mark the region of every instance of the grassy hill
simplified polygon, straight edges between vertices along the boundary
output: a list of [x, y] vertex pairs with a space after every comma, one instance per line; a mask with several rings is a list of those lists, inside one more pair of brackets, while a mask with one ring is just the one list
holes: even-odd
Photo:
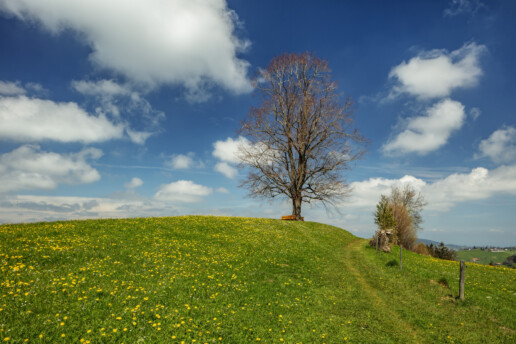
[[463, 260], [467, 262], [472, 262], [473, 257], [478, 259], [477, 264], [490, 264], [490, 262], [497, 263], [501, 263], [510, 256], [516, 254], [516, 250], [511, 250], [500, 252], [494, 252], [486, 251], [479, 249], [473, 249], [469, 250], [465, 250], [457, 251], [457, 260]]
[[184, 217], [114, 220], [97, 220], [0, 226], [0, 340], [16, 343], [28, 342], [47, 343], [274, 343], [512, 343], [516, 341], [516, 270], [470, 264], [467, 271], [466, 301], [456, 301], [458, 285], [458, 263], [438, 260], [404, 251], [402, 272], [397, 265], [398, 251], [388, 254], [377, 254], [364, 241], [339, 228], [310, 222], [302, 223], [263, 219], [189, 216]]

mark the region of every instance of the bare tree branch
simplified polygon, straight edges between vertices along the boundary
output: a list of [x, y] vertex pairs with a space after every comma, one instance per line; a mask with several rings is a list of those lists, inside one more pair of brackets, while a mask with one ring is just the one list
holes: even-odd
[[343, 171], [349, 169], [351, 162], [361, 157], [364, 152], [364, 145], [366, 141], [353, 126], [352, 112], [353, 104], [349, 98], [342, 105], [336, 91], [338, 86], [330, 78], [330, 72], [327, 62], [307, 53], [302, 54], [287, 54], [274, 58], [266, 70], [261, 70], [254, 82], [255, 87], [262, 97], [262, 106], [250, 110], [247, 120], [242, 123], [240, 133], [248, 139], [250, 144], [240, 148], [240, 156], [243, 166], [249, 167], [250, 172], [240, 185], [250, 190], [251, 197], [273, 198], [279, 196], [291, 199], [293, 206], [293, 215], [300, 220], [302, 202], [310, 203], [316, 201], [333, 206], [340, 200], [349, 194], [350, 189], [343, 176]]

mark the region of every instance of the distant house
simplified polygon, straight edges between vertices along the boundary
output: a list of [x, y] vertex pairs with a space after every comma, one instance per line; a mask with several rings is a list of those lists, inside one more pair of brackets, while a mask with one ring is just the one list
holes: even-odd
[[480, 260], [477, 258], [472, 258], [471, 260], [474, 262], [478, 262]]

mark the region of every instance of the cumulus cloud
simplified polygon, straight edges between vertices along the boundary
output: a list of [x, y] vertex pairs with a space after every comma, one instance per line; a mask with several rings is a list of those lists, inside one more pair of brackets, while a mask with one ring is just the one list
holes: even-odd
[[246, 50], [250, 42], [236, 37], [235, 30], [239, 23], [236, 13], [228, 8], [224, 0], [201, 1], [181, 0], [162, 1], [158, 0], [138, 1], [112, 0], [108, 1], [92, 0], [55, 0], [50, 3], [37, 0], [1, 0], [0, 10], [24, 21], [38, 23], [54, 34], [70, 29], [75, 30], [93, 50], [89, 59], [98, 66], [122, 74], [132, 80], [149, 85], [170, 84], [183, 86], [194, 101], [206, 99], [205, 90], [215, 83], [234, 93], [248, 92], [251, 88], [247, 75], [249, 63], [237, 57], [237, 54]]
[[388, 194], [393, 185], [399, 185], [408, 184], [414, 187], [415, 191], [420, 191], [428, 202], [427, 209], [443, 211], [447, 211], [458, 203], [477, 200], [486, 199], [498, 194], [507, 194], [516, 195], [516, 165], [512, 166], [502, 166], [490, 171], [486, 168], [480, 167], [472, 169], [469, 173], [455, 173], [432, 183], [428, 183], [421, 179], [411, 176], [405, 176], [400, 179], [372, 178], [364, 181], [350, 183], [353, 189], [353, 193], [349, 202], [346, 206], [351, 207], [374, 208], [380, 198], [380, 194]]
[[478, 45], [473, 42], [460, 47], [461, 48], [449, 53], [445, 50], [434, 50], [422, 53], [406, 62], [405, 61], [392, 69], [388, 77], [394, 79], [396, 83], [391, 92], [389, 98], [393, 98], [404, 93], [416, 96], [422, 99], [428, 99], [449, 96], [452, 90], [459, 88], [466, 88], [476, 86], [480, 77], [483, 73], [480, 64], [480, 56], [488, 49], [483, 45]]
[[165, 165], [173, 169], [180, 169], [201, 168], [205, 166], [201, 161], [197, 161], [193, 158], [195, 158], [195, 153], [191, 152], [185, 154], [175, 154], [170, 157], [170, 159], [165, 162]]
[[165, 163], [167, 165], [174, 169], [187, 169], [192, 167], [194, 163], [194, 161], [192, 158], [191, 154], [187, 155], [179, 154], [172, 156], [169, 162]]
[[446, 144], [452, 133], [462, 127], [465, 117], [464, 106], [459, 102], [448, 99], [444, 99], [426, 110], [426, 116], [413, 117], [407, 120], [406, 128], [393, 139], [385, 144], [381, 149], [387, 154], [394, 154], [417, 153], [423, 155], [435, 150]]
[[238, 156], [239, 146], [249, 146], [249, 141], [245, 138], [240, 136], [235, 140], [231, 138], [228, 138], [224, 141], [216, 141], [213, 146], [214, 146], [214, 151], [213, 149], [212, 155], [217, 158], [224, 162], [235, 163], [235, 164], [241, 162]]
[[516, 194], [516, 166], [503, 166], [490, 171], [486, 168], [480, 167], [474, 169], [468, 174], [453, 174], [432, 184], [428, 187], [429, 199], [434, 203], [434, 207], [440, 207], [446, 209], [454, 205], [455, 203], [476, 200], [486, 199], [496, 194]]
[[224, 141], [217, 141], [213, 144], [214, 148], [212, 155], [220, 160], [215, 166], [214, 170], [225, 175], [228, 178], [233, 179], [238, 173], [238, 172], [234, 165], [242, 162], [240, 155], [240, 149], [250, 153], [260, 164], [273, 164], [278, 158], [278, 153], [267, 146], [266, 144], [259, 142], [252, 144], [244, 137], [241, 136], [236, 139], [228, 138]]
[[412, 176], [407, 175], [399, 179], [390, 179], [378, 177], [379, 178], [371, 178], [365, 181], [359, 182], [354, 182], [350, 184], [353, 191], [348, 205], [355, 207], [374, 207], [378, 202], [380, 195], [385, 194], [385, 195], [389, 194], [392, 186], [397, 185], [403, 186], [404, 185], [411, 185], [416, 190], [420, 192], [427, 182]]
[[18, 190], [39, 189], [43, 189], [47, 190], [54, 189], [60, 184], [74, 184], [91, 183], [100, 180], [100, 174], [88, 162], [89, 159], [96, 160], [102, 156], [102, 151], [94, 148], [85, 149], [77, 153], [65, 155], [51, 152], [43, 152], [38, 145], [25, 145], [16, 149], [11, 152], [0, 155], [0, 179], [3, 181], [0, 184], [0, 192], [9, 192]]
[[26, 91], [22, 86], [21, 87], [19, 82], [16, 83], [7, 81], [1, 81], [0, 79], [0, 96], [4, 95], [5, 96], [11, 96], [22, 95], [26, 93]]
[[221, 173], [228, 178], [232, 179], [236, 177], [238, 173], [238, 170], [227, 163], [225, 162], [220, 162], [215, 165], [214, 170], [220, 173]]
[[230, 192], [229, 190], [223, 187], [220, 187], [216, 189], [216, 192], [224, 194], [229, 194]]
[[6, 139], [19, 142], [31, 142], [45, 140], [52, 140], [62, 142], [82, 142], [87, 143], [104, 141], [123, 137], [124, 126], [120, 124], [114, 124], [104, 116], [92, 116], [82, 109], [75, 103], [58, 103], [48, 100], [29, 98], [22, 95], [15, 97], [0, 97], [0, 139]]
[[154, 199], [162, 201], [166, 201], [182, 203], [193, 203], [202, 201], [204, 197], [209, 195], [213, 192], [212, 188], [197, 184], [191, 181], [185, 180], [179, 180], [179, 181], [166, 184], [160, 186], [158, 192], [154, 195]]
[[142, 184], [143, 186], [143, 180], [137, 177], [133, 177], [130, 182], [125, 183], [124, 186], [125, 188], [129, 188], [130, 189], [140, 187]]
[[239, 157], [239, 149], [242, 147], [249, 149], [250, 145], [249, 141], [241, 136], [236, 139], [228, 138], [224, 141], [216, 141], [213, 145], [214, 149], [212, 153], [213, 156], [220, 160], [215, 166], [214, 170], [224, 175], [228, 178], [232, 179], [236, 177], [238, 173], [237, 169], [231, 164], [237, 164], [241, 162], [241, 160]]
[[480, 142], [479, 147], [479, 154], [474, 155], [477, 158], [487, 157], [496, 163], [508, 163], [516, 160], [516, 128], [510, 126], [494, 131], [490, 137]]

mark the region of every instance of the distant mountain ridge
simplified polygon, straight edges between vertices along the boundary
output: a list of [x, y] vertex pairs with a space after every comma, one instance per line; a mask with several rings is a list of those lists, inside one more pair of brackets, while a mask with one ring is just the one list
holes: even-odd
[[[444, 243], [445, 246], [452, 249], [456, 250], [460, 250], [464, 249], [471, 248], [471, 246], [463, 245], [450, 244]], [[426, 244], [428, 247], [431, 243], [432, 244], [435, 246], [441, 245], [440, 244], [441, 242], [436, 241], [428, 239], [419, 239], [416, 241]]]

